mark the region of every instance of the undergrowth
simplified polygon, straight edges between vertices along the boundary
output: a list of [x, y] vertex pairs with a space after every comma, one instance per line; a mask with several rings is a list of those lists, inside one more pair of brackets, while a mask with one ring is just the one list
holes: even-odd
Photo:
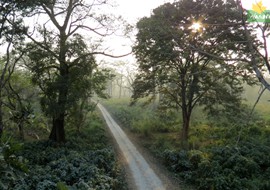
[[[165, 166], [179, 178], [201, 190], [241, 190], [245, 189], [260, 190], [266, 190], [270, 189], [270, 183], [269, 179], [270, 173], [270, 142], [269, 138], [270, 134], [269, 121], [264, 119], [259, 115], [251, 122], [244, 122], [248, 118], [236, 118], [242, 122], [234, 123], [227, 120], [226, 126], [224, 123], [225, 117], [223, 121], [217, 120], [207, 122], [205, 118], [192, 122], [189, 137], [189, 150], [182, 150], [180, 144], [181, 138], [179, 125], [181, 125], [181, 121], [176, 113], [164, 114], [158, 114], [157, 110], [147, 107], [141, 108], [139, 104], [133, 107], [129, 107], [127, 101], [121, 102], [121, 100], [113, 100], [105, 103], [115, 118], [125, 127], [127, 126], [131, 131], [141, 134], [140, 141], [142, 144], [146, 144], [147, 149], [153, 153]], [[198, 113], [197, 118], [201, 118]]]
[[114, 189], [125, 189], [126, 186], [123, 177], [121, 169], [115, 158], [113, 148], [108, 145], [107, 138], [105, 134], [104, 125], [103, 121], [96, 114], [92, 115], [87, 127], [82, 129], [80, 133], [72, 129], [68, 132], [68, 142], [64, 145], [59, 145], [49, 141], [40, 141], [24, 143], [24, 144], [13, 143], [9, 141], [2, 143], [0, 150], [0, 160], [1, 164], [0, 170], [1, 174], [0, 179], [0, 189], [26, 190], [31, 189], [43, 190], [48, 189], [69, 190]]

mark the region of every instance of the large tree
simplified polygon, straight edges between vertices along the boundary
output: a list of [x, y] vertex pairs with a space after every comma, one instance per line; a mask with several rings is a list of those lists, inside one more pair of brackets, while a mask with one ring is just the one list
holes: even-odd
[[[29, 53], [30, 62], [27, 64], [33, 73], [34, 80], [40, 87], [44, 93], [42, 100], [44, 110], [52, 116], [52, 130], [50, 136], [51, 140], [59, 142], [65, 142], [65, 120], [69, 110], [72, 106], [78, 100], [80, 95], [85, 94], [80, 92], [86, 90], [82, 80], [86, 75], [99, 74], [96, 69], [96, 64], [94, 55], [101, 54], [111, 56], [100, 49], [100, 43], [104, 37], [112, 33], [112, 25], [114, 17], [99, 13], [100, 8], [107, 5], [107, 1], [101, 0], [86, 1], [82, 0], [51, 0], [47, 1], [41, 0], [36, 2], [37, 7], [32, 13], [32, 15], [39, 14], [43, 14], [46, 21], [39, 24], [35, 31], [38, 35], [38, 38], [29, 33], [25, 34], [33, 41], [27, 47], [32, 49]], [[103, 84], [100, 80], [92, 80], [91, 86], [99, 87]], [[99, 79], [105, 79], [106, 77], [100, 75]]]
[[31, 3], [27, 4], [18, 0], [0, 0], [0, 13], [1, 11], [0, 20], [0, 45], [2, 50], [4, 50], [4, 55], [1, 59], [0, 68], [0, 138], [2, 134], [4, 126], [3, 119], [3, 112], [2, 114], [3, 106], [3, 91], [9, 80], [14, 70], [16, 64], [20, 59], [27, 50], [23, 50], [18, 53], [14, 54], [14, 47], [19, 45], [23, 40], [24, 35], [22, 34], [28, 29], [22, 25], [22, 15], [27, 12], [28, 9], [34, 7], [34, 4]]
[[150, 96], [154, 99], [158, 93], [161, 97], [161, 105], [171, 108], [180, 109], [182, 113], [182, 141], [187, 143], [190, 120], [192, 112], [195, 106], [201, 104], [213, 111], [214, 105], [219, 105], [218, 108], [231, 108], [239, 106], [241, 102], [242, 82], [241, 78], [249, 78], [248, 71], [240, 61], [235, 62], [235, 57], [245, 52], [246, 47], [243, 43], [244, 37], [243, 27], [241, 27], [241, 13], [236, 11], [237, 4], [232, 0], [225, 2], [221, 0], [182, 0], [173, 4], [167, 3], [155, 9], [150, 17], [141, 19], [137, 24], [138, 31], [136, 43], [134, 47], [134, 51], [139, 64], [139, 73], [134, 83], [134, 93], [133, 97], [135, 100], [141, 97]]

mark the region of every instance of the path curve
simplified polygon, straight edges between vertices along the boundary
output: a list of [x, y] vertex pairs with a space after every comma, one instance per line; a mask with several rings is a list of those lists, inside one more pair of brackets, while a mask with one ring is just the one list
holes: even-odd
[[165, 186], [146, 161], [133, 144], [129, 139], [122, 129], [120, 127], [114, 120], [106, 109], [100, 104], [98, 104], [98, 107], [101, 111], [105, 119], [108, 126], [125, 158], [131, 171], [133, 179], [134, 179], [136, 186], [138, 190], [166, 190]]

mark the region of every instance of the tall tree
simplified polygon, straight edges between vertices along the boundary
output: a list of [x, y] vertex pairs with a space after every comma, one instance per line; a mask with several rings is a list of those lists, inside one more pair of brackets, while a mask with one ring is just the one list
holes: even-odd
[[[243, 29], [240, 24], [240, 13], [236, 11], [237, 4], [232, 0], [228, 0], [226, 4], [223, 0], [182, 0], [173, 4], [167, 3], [155, 9], [150, 17], [141, 19], [137, 24], [138, 31], [136, 43], [134, 47], [134, 52], [139, 63], [139, 72], [134, 83], [133, 99], [151, 95], [153, 100], [157, 94], [162, 94], [161, 105], [171, 108], [181, 109], [182, 113], [182, 141], [185, 145], [188, 140], [189, 125], [192, 112], [195, 106], [201, 104], [211, 108], [218, 104], [222, 107], [235, 106], [241, 103], [240, 95], [242, 90], [240, 77], [249, 78], [248, 72], [241, 72], [244, 64], [237, 62], [233, 59], [237, 54], [241, 54], [246, 48], [243, 44], [244, 34]], [[224, 59], [216, 59], [212, 54]]]
[[[94, 73], [93, 66], [96, 64], [94, 54], [102, 54], [108, 56], [115, 57], [99, 50], [100, 44], [98, 39], [108, 35], [112, 32], [111, 27], [114, 18], [104, 14], [98, 14], [98, 9], [102, 6], [107, 4], [107, 1], [101, 0], [86, 1], [82, 0], [60, 0], [44, 1], [42, 0], [37, 3], [39, 7], [35, 10], [37, 14], [44, 14], [50, 19], [42, 25], [39, 25], [38, 31], [41, 37], [40, 39], [35, 38], [31, 35], [27, 34], [33, 43], [30, 45], [33, 49], [29, 55], [32, 61], [29, 66], [36, 76], [43, 76], [39, 78], [35, 78], [38, 82], [46, 97], [43, 102], [44, 106], [49, 108], [52, 115], [52, 130], [50, 135], [50, 139], [59, 142], [65, 142], [65, 118], [71, 103], [75, 101], [76, 97], [79, 93], [74, 93], [73, 88], [76, 88], [79, 92], [83, 86], [75, 86], [77, 80], [81, 77], [86, 77], [82, 65], [87, 64], [91, 65], [84, 70]], [[93, 37], [86, 42], [79, 33], [83, 33]], [[75, 74], [76, 66], [80, 67], [80, 73]], [[99, 83], [100, 81], [93, 81]], [[100, 84], [94, 84], [98, 86]]]
[[1, 11], [0, 20], [0, 46], [4, 47], [5, 51], [5, 56], [1, 58], [0, 69], [0, 138], [2, 134], [4, 125], [3, 122], [3, 115], [2, 111], [3, 107], [3, 101], [2, 103], [3, 98], [2, 96], [4, 87], [8, 82], [12, 73], [13, 73], [16, 64], [20, 59], [25, 52], [25, 50], [16, 55], [16, 56], [12, 53], [13, 47], [19, 44], [23, 41], [23, 33], [27, 30], [22, 24], [22, 15], [28, 8], [32, 6], [32, 4], [22, 5], [22, 2], [15, 0], [0, 0], [0, 13]]

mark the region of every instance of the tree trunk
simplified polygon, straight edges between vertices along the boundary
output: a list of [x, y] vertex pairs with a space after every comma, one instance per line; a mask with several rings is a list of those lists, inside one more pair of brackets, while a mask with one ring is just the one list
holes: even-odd
[[59, 143], [64, 143], [65, 141], [65, 131], [64, 127], [65, 123], [65, 117], [67, 100], [68, 90], [68, 80], [65, 80], [64, 78], [68, 78], [66, 77], [68, 76], [64, 75], [61, 85], [59, 91], [58, 103], [57, 107], [59, 108], [58, 113], [57, 112], [53, 118], [53, 125], [49, 139]]
[[20, 137], [21, 140], [24, 140], [24, 135], [23, 124], [20, 120], [18, 124], [18, 125]]
[[2, 103], [0, 99], [0, 139], [1, 139], [3, 132], [4, 125], [3, 122], [2, 107]]
[[[1, 139], [3, 132], [4, 125], [3, 122], [3, 115], [2, 111], [3, 107], [2, 100], [2, 89], [1, 89], [0, 90], [0, 139]], [[0, 87], [1, 88], [1, 86]]]
[[50, 134], [49, 139], [59, 143], [64, 143], [66, 141], [65, 137], [64, 122], [65, 118], [64, 115], [62, 115], [54, 119], [53, 120], [53, 126]]
[[65, 131], [64, 127], [65, 123], [65, 117], [67, 106], [68, 93], [69, 83], [69, 71], [68, 66], [66, 62], [66, 56], [67, 48], [66, 43], [67, 37], [65, 33], [65, 30], [61, 30], [63, 31], [60, 31], [60, 51], [59, 53], [60, 73], [58, 84], [58, 97], [57, 108], [59, 108], [55, 111], [58, 113], [54, 113], [53, 120], [53, 125], [49, 139], [59, 143], [65, 143]]
[[182, 119], [183, 121], [181, 135], [181, 144], [184, 149], [188, 149], [188, 138], [189, 134], [190, 118], [191, 114], [186, 111], [187, 110], [182, 109]]

